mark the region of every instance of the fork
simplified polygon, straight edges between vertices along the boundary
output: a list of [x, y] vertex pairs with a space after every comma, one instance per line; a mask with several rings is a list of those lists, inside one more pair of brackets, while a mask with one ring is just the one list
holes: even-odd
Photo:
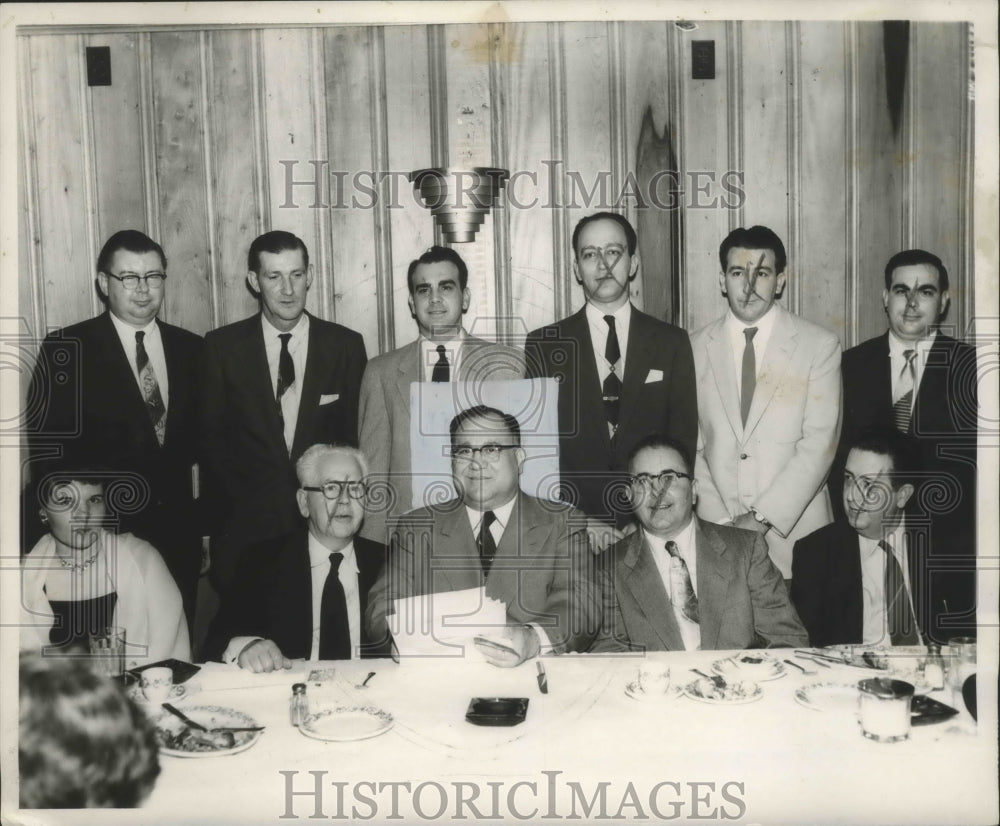
[[785, 659], [784, 662], [788, 664], [793, 666], [801, 671], [805, 675], [813, 676], [818, 674], [820, 672], [810, 669], [808, 669], [793, 661], [789, 659]]

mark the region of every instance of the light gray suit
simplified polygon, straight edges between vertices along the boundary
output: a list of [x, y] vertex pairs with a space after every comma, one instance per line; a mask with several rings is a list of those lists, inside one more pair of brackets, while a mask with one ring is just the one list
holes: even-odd
[[[419, 359], [419, 339], [368, 361], [361, 384], [359, 412], [359, 446], [368, 459], [372, 478], [386, 482], [391, 495], [383, 495], [375, 488], [361, 533], [367, 539], [387, 543], [386, 521], [411, 509], [413, 496], [410, 429], [410, 385], [423, 379]], [[466, 335], [459, 361], [459, 381], [474, 383], [484, 381], [521, 379], [524, 375], [524, 359], [521, 350]], [[470, 392], [467, 396], [475, 399], [477, 394]]]
[[771, 557], [785, 578], [791, 577], [792, 548], [796, 540], [831, 522], [832, 512], [825, 482], [837, 447], [841, 418], [841, 347], [834, 333], [775, 306], [773, 311], [777, 313], [765, 353], [756, 355], [761, 364], [746, 426], [742, 424], [733, 351], [723, 317], [699, 330], [692, 338], [697, 384], [699, 435], [695, 474], [698, 484], [697, 516], [721, 524], [755, 508], [774, 525], [766, 536]]
[[[701, 648], [708, 650], [808, 646], [808, 635], [789, 599], [781, 574], [769, 559], [765, 540], [755, 532], [695, 520], [696, 572]], [[685, 650], [669, 597], [642, 531], [637, 531], [615, 544], [605, 555], [605, 606], [602, 629], [590, 651], [598, 652], [637, 650]]]

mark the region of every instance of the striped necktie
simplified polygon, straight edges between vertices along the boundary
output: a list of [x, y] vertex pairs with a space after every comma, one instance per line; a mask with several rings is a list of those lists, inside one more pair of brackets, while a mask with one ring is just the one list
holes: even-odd
[[144, 331], [136, 331], [136, 365], [139, 376], [141, 390], [148, 414], [152, 423], [158, 443], [162, 446], [165, 440], [166, 408], [159, 387], [153, 366], [149, 359], [144, 343]]
[[886, 611], [887, 628], [892, 645], [918, 645], [921, 641], [915, 618], [912, 611], [903, 576], [902, 570], [890, 544], [884, 540], [877, 544], [886, 554], [884, 578], [884, 596]]
[[683, 593], [683, 603], [680, 607], [684, 617], [694, 624], [699, 623], [698, 599], [694, 591], [690, 573], [686, 563], [680, 554], [677, 544], [673, 541], [667, 541], [666, 550], [673, 560], [677, 561], [676, 569], [679, 584]]
[[904, 351], [903, 355], [906, 360], [897, 383], [896, 396], [893, 407], [894, 423], [897, 429], [904, 433], [908, 432], [910, 424], [914, 391], [916, 381], [916, 366], [915, 362], [916, 350], [910, 349]]

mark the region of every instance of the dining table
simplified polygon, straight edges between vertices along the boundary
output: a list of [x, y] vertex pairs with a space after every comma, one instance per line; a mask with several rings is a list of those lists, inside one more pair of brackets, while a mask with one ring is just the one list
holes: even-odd
[[[997, 737], [995, 713], [975, 721], [956, 690], [921, 687], [920, 652], [889, 652], [887, 671], [806, 658], [789, 649], [760, 652], [774, 667], [737, 701], [712, 702], [698, 695], [698, 681], [723, 673], [748, 652], [705, 651], [549, 656], [511, 668], [499, 668], [476, 657], [438, 656], [332, 662], [294, 662], [291, 669], [255, 674], [233, 665], [207, 663], [183, 685], [173, 703], [181, 712], [215, 708], [237, 711], [263, 730], [252, 734], [252, 745], [231, 753], [160, 757], [161, 775], [134, 822], [280, 824], [291, 820], [398, 821], [590, 822], [657, 821], [764, 824], [872, 823], [994, 823], [997, 809]], [[859, 722], [857, 682], [881, 674], [912, 681], [919, 692], [958, 710], [950, 719], [911, 727], [907, 740], [883, 743], [863, 736]], [[479, 720], [509, 725], [478, 725], [465, 719], [473, 698], [515, 698], [519, 719]], [[327, 725], [312, 736], [289, 719], [293, 684], [305, 683], [310, 712]], [[372, 715], [373, 725], [338, 735], [337, 714]], [[657, 672], [667, 689], [648, 696], [638, 684]], [[164, 711], [146, 702], [146, 711], [156, 720]]]

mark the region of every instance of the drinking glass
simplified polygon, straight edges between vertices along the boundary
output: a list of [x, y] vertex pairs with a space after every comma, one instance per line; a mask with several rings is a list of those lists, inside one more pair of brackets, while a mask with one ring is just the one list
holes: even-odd
[[124, 673], [125, 657], [126, 633], [124, 627], [114, 626], [109, 626], [89, 636], [89, 645], [92, 665], [97, 672], [112, 677], [116, 677]]

